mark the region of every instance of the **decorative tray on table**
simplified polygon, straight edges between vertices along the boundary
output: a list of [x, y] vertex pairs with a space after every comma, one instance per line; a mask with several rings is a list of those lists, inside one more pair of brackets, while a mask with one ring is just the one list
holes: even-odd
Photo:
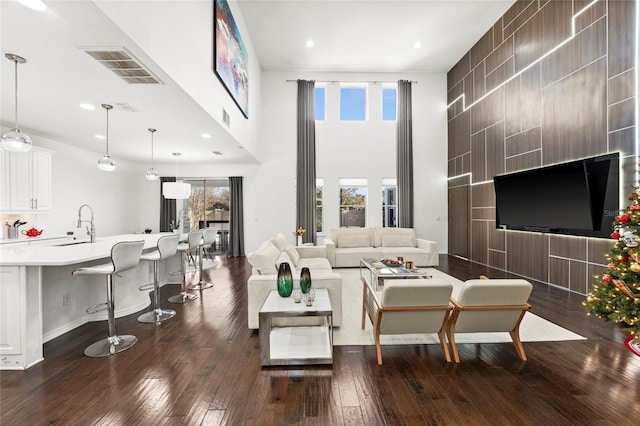
[[381, 263], [388, 267], [398, 267], [403, 266], [404, 263], [398, 260], [392, 259], [383, 259], [382, 258]]

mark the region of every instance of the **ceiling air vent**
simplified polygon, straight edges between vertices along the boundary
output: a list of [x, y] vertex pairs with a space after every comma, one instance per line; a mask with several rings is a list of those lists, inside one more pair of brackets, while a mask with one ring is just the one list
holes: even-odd
[[133, 106], [127, 103], [121, 102], [116, 102], [114, 103], [113, 104], [114, 108], [128, 112], [139, 112], [139, 110]]
[[222, 119], [224, 124], [228, 127], [230, 127], [230, 117], [227, 111], [223, 108], [222, 111]]
[[222, 152], [217, 150], [213, 150], [212, 153], [217, 156], [222, 156], [223, 154]]
[[124, 47], [102, 48], [80, 47], [84, 51], [93, 58], [112, 71], [129, 84], [162, 84], [162, 82], [143, 64], [126, 49]]

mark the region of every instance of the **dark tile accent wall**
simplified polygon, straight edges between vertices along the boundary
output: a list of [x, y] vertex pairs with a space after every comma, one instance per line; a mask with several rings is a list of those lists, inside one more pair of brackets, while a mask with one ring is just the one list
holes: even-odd
[[[449, 182], [449, 253], [582, 294], [587, 294], [595, 274], [600, 274], [607, 262], [604, 256], [613, 244], [611, 240], [498, 230], [495, 226], [495, 198], [492, 181], [493, 176], [606, 153], [621, 151], [625, 159], [623, 177], [625, 187], [629, 188], [635, 180], [635, 72], [635, 0], [601, 0], [593, 4], [588, 0], [518, 0], [448, 73], [448, 162]], [[584, 9], [575, 19], [572, 26], [572, 16]], [[576, 32], [571, 39], [573, 26]]]

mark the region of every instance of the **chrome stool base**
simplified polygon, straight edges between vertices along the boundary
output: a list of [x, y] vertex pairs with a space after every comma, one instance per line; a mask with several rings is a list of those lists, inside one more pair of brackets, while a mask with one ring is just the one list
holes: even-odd
[[157, 323], [171, 318], [176, 315], [176, 311], [169, 309], [157, 309], [145, 313], [139, 316], [137, 320], [142, 323]]
[[188, 286], [188, 289], [191, 290], [203, 290], [214, 287], [213, 283], [207, 282], [199, 282], [199, 283], [191, 285]]
[[173, 303], [180, 304], [195, 300], [199, 297], [198, 295], [193, 293], [181, 292], [180, 294], [173, 296], [168, 299], [168, 302]]
[[116, 335], [93, 343], [84, 350], [84, 354], [88, 357], [106, 357], [121, 352], [134, 346], [138, 339], [132, 335]]

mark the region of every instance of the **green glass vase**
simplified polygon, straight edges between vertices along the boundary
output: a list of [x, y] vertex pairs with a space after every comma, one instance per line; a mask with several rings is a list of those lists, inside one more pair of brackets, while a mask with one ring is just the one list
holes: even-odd
[[278, 270], [277, 281], [277, 288], [278, 294], [282, 297], [288, 297], [292, 294], [293, 288], [293, 279], [291, 269], [289, 263], [283, 261], [279, 266]]
[[304, 294], [308, 293], [311, 288], [311, 276], [310, 271], [308, 267], [303, 267], [301, 271], [300, 280], [300, 286], [301, 290]]

